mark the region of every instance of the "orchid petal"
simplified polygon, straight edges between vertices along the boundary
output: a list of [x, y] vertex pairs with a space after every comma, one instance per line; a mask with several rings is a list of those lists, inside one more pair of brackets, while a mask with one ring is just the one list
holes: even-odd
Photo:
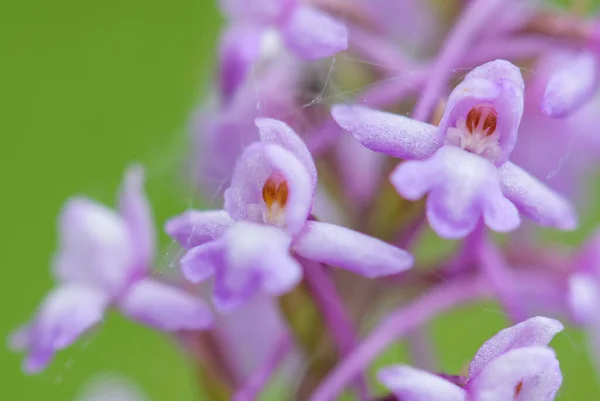
[[300, 56], [309, 60], [314, 60], [331, 56], [341, 51], [346, 50], [348, 46], [348, 33], [345, 25], [316, 8], [306, 5], [299, 5], [291, 15], [289, 20], [284, 24], [282, 28], [284, 39], [288, 46]]
[[95, 325], [101, 322], [106, 308], [109, 302], [109, 295], [97, 289], [75, 284], [60, 285], [50, 293], [43, 302], [34, 321], [26, 330], [19, 333], [21, 348], [26, 348], [28, 353], [24, 363], [24, 370], [28, 373], [37, 373], [44, 369], [50, 362], [55, 352], [65, 348], [73, 343], [83, 334]]
[[293, 238], [286, 231], [276, 227], [246, 222], [237, 222], [224, 233], [223, 241], [225, 248], [225, 261], [216, 272], [215, 283], [215, 306], [222, 310], [231, 310], [245, 302], [259, 290], [276, 296], [286, 293], [298, 284], [302, 277], [302, 269], [298, 262], [290, 255], [290, 245]]
[[466, 401], [466, 392], [456, 385], [434, 374], [408, 366], [398, 365], [396, 366], [389, 366], [379, 370], [377, 376], [379, 381], [393, 393], [398, 400], [407, 401]]
[[500, 232], [506, 232], [516, 229], [521, 222], [516, 208], [501, 193], [497, 170], [488, 160], [453, 146], [444, 146], [432, 157], [426, 160], [403, 162], [392, 174], [390, 179], [399, 194], [410, 200], [419, 200], [425, 193], [429, 193], [427, 201], [427, 217], [432, 227], [442, 238], [461, 238], [473, 230], [481, 218], [493, 229]]
[[469, 372], [469, 377], [474, 377], [492, 360], [502, 354], [510, 350], [536, 346], [546, 346], [557, 333], [563, 330], [564, 326], [557, 320], [537, 316], [529, 319], [511, 327], [502, 330], [482, 345], [473, 359], [470, 365]]
[[223, 210], [214, 210], [206, 211], [188, 210], [180, 215], [169, 219], [165, 225], [165, 230], [167, 234], [178, 242], [184, 249], [189, 249], [213, 240], [219, 238], [225, 229], [231, 225], [233, 221], [227, 212]]
[[562, 382], [562, 376], [554, 351], [547, 347], [534, 346], [511, 350], [490, 361], [481, 371], [477, 377], [471, 379], [468, 385], [468, 391], [472, 399], [480, 401], [531, 400], [542, 401], [553, 401]]
[[424, 123], [402, 116], [375, 110], [360, 106], [336, 105], [332, 109], [332, 115], [337, 124], [352, 135], [364, 146], [371, 150], [399, 158], [408, 159], [423, 159], [431, 156], [440, 146], [440, 142], [437, 137], [437, 128], [429, 124]]
[[310, 260], [346, 269], [361, 275], [371, 278], [399, 273], [411, 267], [413, 263], [413, 258], [408, 252], [372, 237], [343, 227], [321, 222], [309, 221], [294, 245], [294, 250], [300, 255]]
[[54, 260], [54, 273], [61, 282], [84, 283], [94, 286], [99, 286], [114, 292], [121, 290], [135, 270], [133, 245], [129, 230], [123, 218], [111, 209], [95, 201], [84, 198], [73, 198], [66, 203], [60, 216], [60, 245]]
[[562, 230], [572, 230], [576, 228], [577, 224], [577, 217], [573, 205], [566, 199], [511, 162], [506, 162], [498, 169], [502, 186], [502, 191], [505, 197], [515, 204], [520, 211], [539, 224], [545, 226], [555, 227]]
[[579, 108], [585, 103], [589, 101], [598, 88], [598, 82], [597, 77], [600, 72], [599, 70], [597, 56], [593, 53], [588, 51], [584, 51], [572, 57], [569, 57], [551, 76], [547, 85], [541, 105], [543, 111], [546, 115], [559, 118], [566, 117]]
[[144, 171], [142, 167], [138, 165], [134, 165], [128, 169], [125, 178], [121, 192], [119, 206], [120, 213], [128, 227], [137, 265], [142, 269], [146, 269], [153, 260], [154, 256], [156, 239], [156, 234], [150, 205], [144, 193]]
[[170, 286], [153, 279], [148, 278], [137, 281], [120, 301], [119, 306], [122, 312], [129, 317], [148, 325], [164, 331], [197, 330], [205, 329], [211, 326], [213, 321], [210, 309], [203, 300], [176, 287]]

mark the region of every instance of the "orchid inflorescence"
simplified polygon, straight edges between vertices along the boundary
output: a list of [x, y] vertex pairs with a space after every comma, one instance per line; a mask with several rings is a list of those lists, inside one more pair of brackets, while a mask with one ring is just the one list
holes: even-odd
[[[105, 311], [112, 307], [131, 319], [170, 334], [199, 364], [209, 400], [251, 400], [259, 398], [269, 383], [277, 382], [288, 390], [279, 399], [334, 401], [346, 392], [360, 401], [554, 401], [563, 379], [555, 353], [547, 344], [564, 327], [555, 317], [588, 331], [593, 355], [600, 360], [600, 234], [593, 235], [580, 249], [568, 250], [537, 240], [536, 225], [571, 232], [578, 224], [574, 201], [583, 207], [592, 197], [584, 191], [600, 157], [600, 137], [597, 133], [598, 84], [600, 76], [600, 39], [597, 20], [579, 17], [545, 3], [520, 0], [449, 1], [441, 14], [432, 0], [220, 0], [227, 22], [219, 45], [218, 72], [213, 98], [194, 115], [190, 164], [196, 189], [222, 203], [222, 208], [185, 211], [165, 222], [164, 231], [183, 249], [178, 262], [183, 280], [155, 275], [156, 241], [151, 209], [143, 191], [144, 171], [138, 164], [127, 169], [116, 211], [85, 197], [71, 198], [59, 217], [59, 248], [52, 263], [56, 284], [31, 321], [12, 334], [11, 346], [26, 352], [24, 370], [31, 374], [43, 371], [56, 353], [102, 322]], [[415, 334], [443, 312], [486, 298], [499, 302], [511, 324], [482, 345], [463, 375], [399, 363], [373, 372], [373, 361], [393, 344]], [[431, 263], [412, 257], [428, 229], [456, 246]], [[506, 239], [501, 246], [490, 233], [503, 233]], [[385, 391], [373, 389], [376, 381]]]

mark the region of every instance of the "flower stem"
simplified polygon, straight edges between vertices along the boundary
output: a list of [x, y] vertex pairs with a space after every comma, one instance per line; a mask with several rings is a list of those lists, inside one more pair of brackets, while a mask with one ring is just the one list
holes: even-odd
[[443, 87], [447, 78], [451, 73], [463, 54], [472, 44], [474, 38], [502, 4], [504, 6], [511, 1], [501, 0], [474, 0], [469, 2], [450, 34], [433, 65], [428, 81], [415, 107], [412, 117], [417, 120], [426, 121], [430, 113], [437, 101], [440, 91]]
[[[334, 284], [330, 279], [323, 265], [313, 262], [307, 260], [303, 260], [304, 270], [304, 275], [309, 289], [313, 297], [325, 320], [325, 323], [337, 347], [340, 357], [346, 357], [355, 348], [357, 341], [357, 335], [352, 322], [338, 294]], [[370, 400], [366, 378], [361, 374], [356, 381], [356, 385], [357, 391], [361, 400], [366, 401]]]
[[312, 401], [330, 401], [335, 399], [349, 382], [368, 366], [378, 355], [394, 342], [432, 319], [440, 313], [482, 296], [488, 292], [482, 280], [478, 277], [472, 277], [441, 285], [433, 289], [412, 303], [393, 312], [377, 326], [373, 329], [367, 338], [355, 348], [353, 352], [344, 359], [338, 365], [316, 390], [310, 399]]
[[504, 258], [495, 243], [481, 232], [481, 240], [474, 250], [477, 255], [478, 264], [489, 283], [491, 287], [496, 293], [511, 320], [516, 323], [524, 320], [527, 316], [520, 304], [518, 293], [518, 286], [519, 284], [510, 270], [506, 265]]
[[256, 371], [246, 382], [242, 388], [235, 393], [231, 400], [234, 401], [253, 401], [258, 397], [268, 383], [274, 372], [291, 349], [293, 344], [291, 337], [286, 333], [279, 341], [272, 354], [266, 361], [263, 366]]

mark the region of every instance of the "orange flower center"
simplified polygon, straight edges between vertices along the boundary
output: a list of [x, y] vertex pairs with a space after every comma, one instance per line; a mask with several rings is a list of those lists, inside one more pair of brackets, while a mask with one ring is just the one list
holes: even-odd
[[472, 134], [476, 132], [480, 132], [486, 136], [491, 136], [495, 132], [497, 124], [497, 112], [492, 107], [486, 106], [478, 106], [471, 109], [467, 115], [466, 120], [466, 129]]
[[499, 137], [496, 133], [498, 121], [498, 114], [491, 104], [481, 104], [470, 109], [466, 116], [457, 120], [455, 126], [447, 129], [445, 140], [445, 144], [457, 146], [467, 151], [484, 157], [494, 162], [501, 158], [503, 153], [499, 143]]
[[284, 224], [284, 210], [287, 203], [289, 192], [287, 181], [276, 175], [271, 175], [266, 181], [262, 190], [262, 196], [267, 208], [267, 212], [264, 216], [265, 222], [282, 227]]

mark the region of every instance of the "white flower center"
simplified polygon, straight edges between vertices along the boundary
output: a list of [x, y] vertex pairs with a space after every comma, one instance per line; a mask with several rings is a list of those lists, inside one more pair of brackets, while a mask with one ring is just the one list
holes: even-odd
[[470, 110], [466, 117], [458, 119], [455, 127], [448, 128], [445, 138], [445, 144], [450, 145], [457, 146], [465, 150], [482, 156], [494, 162], [498, 160], [502, 155], [502, 150], [499, 144], [499, 135], [496, 131], [497, 121], [497, 114], [493, 107], [489, 105], [478, 105]]

